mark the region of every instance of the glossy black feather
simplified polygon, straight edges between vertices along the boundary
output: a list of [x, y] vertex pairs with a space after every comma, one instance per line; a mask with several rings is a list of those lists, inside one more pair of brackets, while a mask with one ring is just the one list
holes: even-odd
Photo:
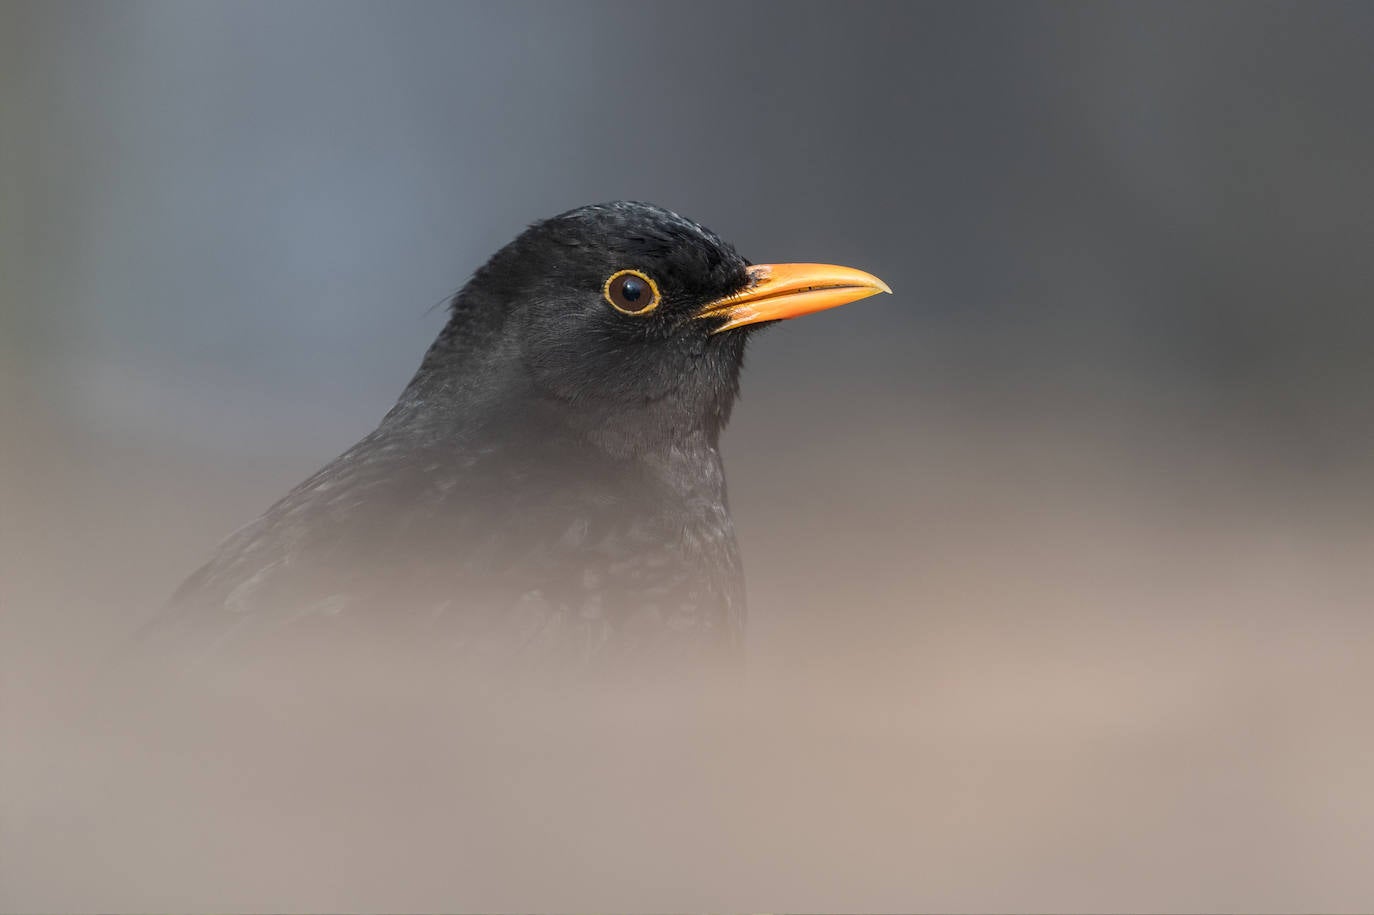
[[[565, 673], [730, 664], [739, 658], [745, 617], [743, 583], [717, 442], [737, 395], [746, 333], [711, 334], [711, 322], [693, 317], [701, 305], [745, 286], [747, 262], [706, 229], [665, 210], [641, 204], [617, 203], [582, 208], [534, 225], [482, 267], [452, 302], [451, 316], [415, 376], [378, 428], [221, 545], [214, 557], [179, 588], [152, 635], [188, 661], [290, 659], [295, 651], [395, 652], [477, 670]], [[655, 278], [663, 298], [659, 308], [644, 317], [619, 314], [601, 296], [608, 275], [630, 267]]]

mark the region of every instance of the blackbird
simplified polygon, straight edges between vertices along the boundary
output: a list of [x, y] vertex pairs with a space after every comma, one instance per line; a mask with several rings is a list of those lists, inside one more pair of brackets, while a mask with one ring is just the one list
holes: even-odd
[[404, 391], [376, 429], [221, 544], [212, 559], [182, 584], [150, 631], [186, 659], [287, 657], [300, 648], [327, 652], [348, 644], [367, 654], [387, 650], [472, 670], [589, 673], [651, 668], [732, 666], [741, 656], [746, 618], [743, 580], [718, 442], [737, 396], [746, 341], [753, 331], [771, 322], [833, 307], [891, 289], [867, 272], [823, 264], [753, 265], [705, 227], [658, 206], [615, 201], [576, 209], [532, 225], [481, 267], [451, 301], [449, 319]]

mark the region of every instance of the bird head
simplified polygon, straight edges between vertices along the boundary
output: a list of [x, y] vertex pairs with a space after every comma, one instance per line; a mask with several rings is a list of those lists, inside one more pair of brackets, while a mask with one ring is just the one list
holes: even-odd
[[753, 265], [711, 231], [666, 209], [642, 203], [616, 202], [579, 208], [533, 225], [480, 268], [455, 299], [451, 324], [440, 340], [445, 357], [462, 350], [468, 370], [480, 365], [489, 378], [517, 376], [542, 398], [558, 403], [567, 417], [590, 427], [620, 426], [632, 438], [659, 439], [702, 428], [714, 437], [725, 424], [737, 393], [746, 340], [751, 331], [771, 322], [833, 307], [890, 289], [874, 276], [852, 269], [820, 264]]

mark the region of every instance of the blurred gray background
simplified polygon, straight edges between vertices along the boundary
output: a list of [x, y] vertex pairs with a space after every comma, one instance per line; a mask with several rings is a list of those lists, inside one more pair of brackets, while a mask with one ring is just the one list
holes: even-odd
[[800, 846], [772, 816], [796, 806], [785, 790], [734, 833], [743, 872], [710, 868], [676, 889], [549, 881], [542, 895], [402, 895], [400, 905], [591, 908], [1368, 910], [1374, 903], [1374, 571], [1374, 255], [1374, 6], [1367, 4], [410, 4], [167, 3], [0, 5], [0, 597], [3, 601], [4, 731], [17, 753], [0, 788], [0, 904], [18, 909], [298, 905], [315, 909], [397, 905], [380, 877], [370, 897], [322, 857], [263, 895], [195, 895], [195, 888], [245, 885], [211, 865], [178, 859], [188, 896], [146, 895], [160, 858], [119, 848], [122, 830], [86, 823], [64, 784], [39, 788], [48, 690], [114, 649], [227, 534], [370, 429], [397, 395], [445, 318], [439, 303], [528, 222], [589, 202], [625, 198], [657, 202], [709, 225], [753, 260], [849, 263], [885, 278], [897, 293], [777, 327], [756, 339], [725, 454], [750, 589], [753, 676], [817, 712], [816, 730], [867, 734], [853, 754], [888, 767], [856, 774], [837, 756], [822, 839]]

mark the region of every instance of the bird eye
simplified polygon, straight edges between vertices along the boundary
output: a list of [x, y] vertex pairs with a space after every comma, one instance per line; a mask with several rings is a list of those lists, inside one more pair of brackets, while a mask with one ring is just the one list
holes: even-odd
[[603, 292], [608, 302], [620, 312], [632, 315], [643, 315], [652, 311], [658, 306], [660, 298], [659, 291], [653, 280], [643, 273], [633, 270], [622, 270], [612, 275], [606, 282]]

